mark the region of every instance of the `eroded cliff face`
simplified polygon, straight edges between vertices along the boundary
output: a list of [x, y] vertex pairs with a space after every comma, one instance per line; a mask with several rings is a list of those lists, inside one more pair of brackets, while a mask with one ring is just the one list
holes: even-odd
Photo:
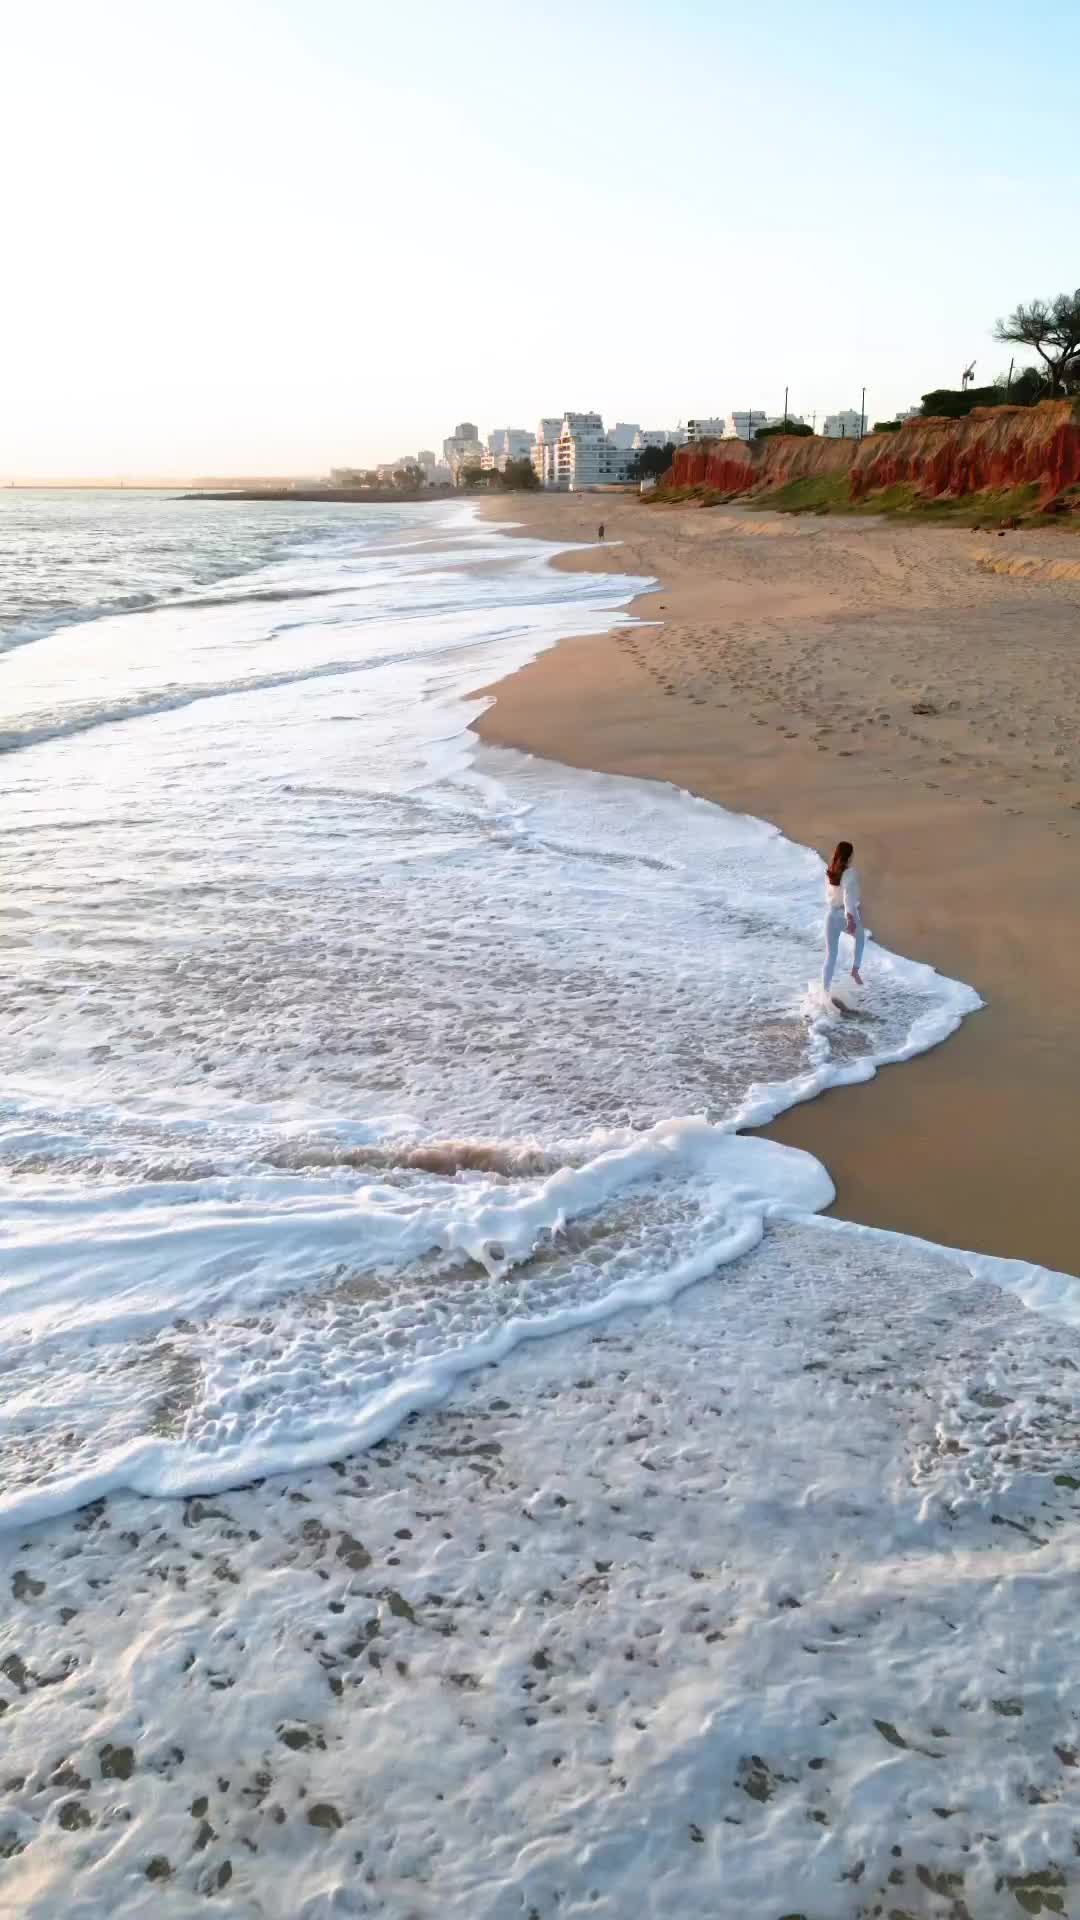
[[909, 485], [922, 498], [959, 497], [988, 490], [1003, 491], [1034, 484], [1043, 505], [1080, 481], [1080, 411], [1068, 400], [1044, 402], [1035, 408], [987, 408], [958, 420], [931, 419], [907, 422], [898, 432], [870, 437], [859, 448], [851, 469], [852, 495], [857, 500], [896, 485]]
[[871, 434], [860, 442], [782, 436], [748, 444], [735, 441], [709, 442], [678, 449], [665, 483], [677, 487], [704, 487], [723, 494], [768, 493], [802, 480], [847, 480], [849, 500], [860, 503], [891, 489], [904, 488], [914, 500], [960, 499], [976, 493], [1009, 491], [1026, 486], [1036, 487], [1038, 504], [1045, 507], [1080, 482], [1080, 403], [1064, 400], [1044, 402], [1034, 408], [979, 408], [963, 419], [917, 419], [888, 434]]
[[664, 478], [676, 487], [703, 486], [722, 493], [770, 491], [796, 480], [849, 473], [857, 443], [850, 441], [836, 441], [815, 437], [777, 437], [748, 444], [737, 440], [703, 442], [677, 449], [670, 475]]

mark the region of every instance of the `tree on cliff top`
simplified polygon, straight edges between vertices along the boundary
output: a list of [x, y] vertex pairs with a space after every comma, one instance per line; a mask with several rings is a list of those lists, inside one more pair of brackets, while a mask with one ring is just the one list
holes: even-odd
[[1071, 294], [1062, 293], [1050, 302], [1038, 298], [1025, 305], [1020, 303], [1008, 318], [997, 322], [993, 336], [999, 341], [1033, 347], [1046, 365], [1050, 396], [1055, 396], [1067, 391], [1080, 371], [1080, 287]]

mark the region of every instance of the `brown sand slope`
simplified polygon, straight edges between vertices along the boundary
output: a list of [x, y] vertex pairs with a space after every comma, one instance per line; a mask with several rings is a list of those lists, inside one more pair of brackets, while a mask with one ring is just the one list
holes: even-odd
[[[1030, 554], [1033, 536], [996, 537], [862, 520], [791, 518], [644, 506], [632, 497], [523, 497], [490, 506], [541, 538], [593, 540], [599, 517], [607, 521], [607, 546], [561, 557], [558, 565], [656, 575], [664, 585], [635, 606], [642, 619], [663, 622], [632, 633], [568, 641], [498, 687], [498, 702], [477, 724], [482, 737], [578, 765], [662, 779], [776, 822], [790, 837], [825, 850], [842, 834], [857, 842], [870, 927], [883, 942], [976, 985], [988, 1006], [942, 1048], [861, 1088], [842, 1089], [781, 1119], [770, 1133], [819, 1154], [832, 1171], [842, 1214], [947, 1242], [1080, 1272], [1080, 1179], [1076, 1178], [1080, 1063], [1080, 580], [998, 574], [977, 562], [1007, 556], [1013, 538]], [[1047, 532], [1034, 543], [1042, 560], [1075, 560], [1076, 540]]]

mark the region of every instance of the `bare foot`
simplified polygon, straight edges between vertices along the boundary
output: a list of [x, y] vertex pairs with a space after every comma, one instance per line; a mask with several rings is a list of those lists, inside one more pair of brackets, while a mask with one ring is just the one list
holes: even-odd
[[853, 967], [851, 971], [851, 976], [853, 980], [858, 986], [862, 987], [864, 982], [858, 969]]

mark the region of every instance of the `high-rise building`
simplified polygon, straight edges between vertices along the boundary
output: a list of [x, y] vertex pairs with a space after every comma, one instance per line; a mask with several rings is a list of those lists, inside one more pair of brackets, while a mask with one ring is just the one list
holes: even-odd
[[608, 429], [606, 437], [611, 445], [621, 451], [629, 451], [634, 445], [635, 436], [641, 431], [638, 423], [617, 422], [612, 428]]
[[471, 422], [460, 422], [452, 435], [443, 440], [443, 456], [445, 464], [450, 467], [455, 485], [460, 484], [463, 469], [468, 466], [483, 464], [484, 449], [478, 437], [477, 428]]
[[534, 470], [542, 484], [546, 484], [545, 477], [545, 449], [555, 443], [558, 439], [562, 424], [562, 417], [548, 416], [540, 419], [530, 456]]
[[539, 460], [538, 472], [542, 485], [550, 489], [574, 491], [586, 487], [625, 482], [630, 480], [634, 459], [630, 450], [615, 447], [606, 433], [599, 413], [567, 412], [562, 419], [557, 439], [541, 443], [536, 450]]
[[491, 431], [487, 440], [487, 456], [484, 464], [502, 471], [509, 462], [530, 458], [534, 445], [534, 436], [523, 429], [504, 428]]
[[455, 457], [467, 449], [480, 448], [477, 428], [473, 423], [461, 422], [455, 428], [454, 433], [443, 440], [443, 459], [452, 464]]

